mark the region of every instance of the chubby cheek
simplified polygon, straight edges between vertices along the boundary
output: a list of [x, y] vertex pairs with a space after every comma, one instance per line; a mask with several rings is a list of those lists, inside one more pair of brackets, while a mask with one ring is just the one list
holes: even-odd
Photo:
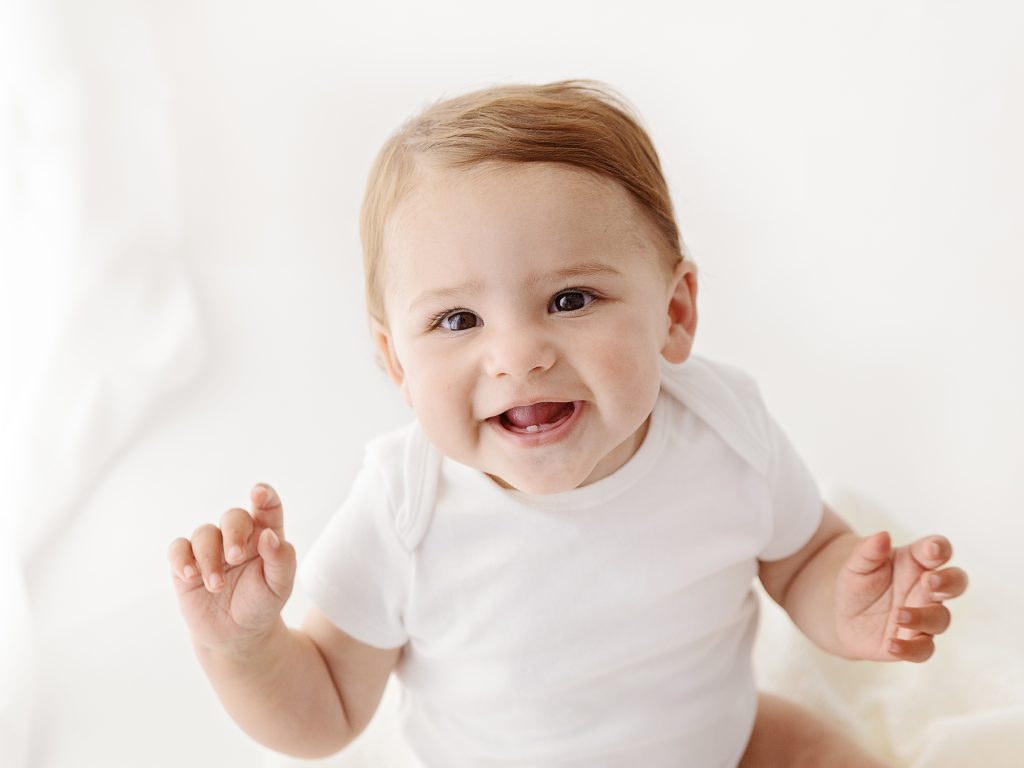
[[660, 388], [660, 369], [657, 352], [653, 352], [641, 343], [631, 344], [602, 345], [594, 348], [590, 356], [593, 366], [591, 379], [600, 390], [596, 393], [606, 414], [615, 421], [619, 429], [627, 434], [640, 425], [649, 414]]
[[409, 368], [406, 383], [409, 399], [419, 421], [427, 435], [439, 449], [456, 459], [464, 455], [479, 441], [479, 430], [473, 415], [472, 404], [472, 388], [468, 377], [461, 375], [450, 365], [436, 358], [413, 361]]

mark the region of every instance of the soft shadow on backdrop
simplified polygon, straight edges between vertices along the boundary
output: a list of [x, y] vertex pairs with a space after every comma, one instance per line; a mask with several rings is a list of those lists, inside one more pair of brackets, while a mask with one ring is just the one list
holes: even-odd
[[[660, 151], [685, 240], [702, 271], [697, 352], [744, 367], [758, 377], [770, 406], [819, 478], [826, 496], [865, 533], [886, 525], [900, 538], [943, 531], [973, 580], [933, 661], [921, 667], [860, 666], [821, 657], [777, 613], [767, 610], [757, 658], [762, 685], [808, 703], [847, 725], [900, 766], [1008, 765], [1024, 748], [1024, 662], [1017, 554], [1023, 537], [1024, 311], [1015, 299], [1023, 282], [1024, 15], [1010, 3], [681, 3], [666, 17], [659, 2], [520, 3], [511, 14], [470, 3], [390, 3], [377, 11], [321, 1], [301, 4], [10, 0], [0, 8], [0, 655], [0, 764], [13, 767], [291, 765], [252, 744], [224, 714], [192, 658], [163, 559], [168, 542], [240, 503], [257, 480], [274, 483], [285, 499], [288, 533], [302, 554], [348, 488], [366, 439], [410, 417], [373, 360], [364, 319], [356, 214], [372, 156], [391, 130], [426, 102], [494, 82], [597, 78], [622, 91], [638, 107]], [[340, 765], [404, 765], [391, 739], [390, 690], [381, 717]], [[307, 606], [296, 594], [285, 617], [297, 623]]]

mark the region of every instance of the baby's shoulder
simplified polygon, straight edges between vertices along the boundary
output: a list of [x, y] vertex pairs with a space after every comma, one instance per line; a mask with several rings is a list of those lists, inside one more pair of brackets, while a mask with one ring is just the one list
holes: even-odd
[[366, 444], [364, 456], [365, 466], [377, 472], [386, 489], [392, 519], [396, 533], [408, 551], [415, 549], [428, 527], [436, 495], [442, 455], [427, 438], [416, 420], [377, 436]]
[[662, 361], [662, 378], [673, 384], [710, 401], [730, 402], [734, 400], [747, 404], [752, 409], [762, 407], [760, 391], [756, 381], [750, 374], [736, 366], [720, 361], [692, 354], [683, 364], [672, 364]]
[[760, 472], [766, 472], [770, 458], [770, 426], [766, 409], [756, 380], [749, 374], [735, 366], [692, 354], [683, 364], [662, 363], [662, 390], [693, 412], [713, 429], [736, 451]]
[[385, 472], [393, 470], [400, 467], [407, 448], [406, 447], [417, 425], [415, 420], [372, 437], [366, 444], [364, 448], [364, 460]]

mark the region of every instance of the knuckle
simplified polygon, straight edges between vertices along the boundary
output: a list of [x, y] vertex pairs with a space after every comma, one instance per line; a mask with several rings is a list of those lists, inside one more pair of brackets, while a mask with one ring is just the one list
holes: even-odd
[[207, 523], [200, 526], [195, 529], [191, 537], [194, 544], [197, 542], [201, 543], [211, 538], [215, 538], [220, 536], [220, 530], [212, 524]]
[[286, 563], [293, 567], [297, 560], [297, 553], [295, 547], [288, 542], [282, 541], [280, 550]]
[[166, 551], [166, 556], [169, 561], [176, 561], [181, 559], [186, 553], [186, 548], [190, 548], [190, 544], [188, 540], [180, 537], [171, 542]]
[[194, 549], [194, 555], [196, 561], [204, 571], [213, 568], [218, 568], [223, 564], [222, 548], [219, 546], [208, 546]]
[[222, 517], [221, 522], [221, 528], [226, 531], [236, 532], [252, 525], [252, 518], [246, 510], [237, 507], [228, 510]]

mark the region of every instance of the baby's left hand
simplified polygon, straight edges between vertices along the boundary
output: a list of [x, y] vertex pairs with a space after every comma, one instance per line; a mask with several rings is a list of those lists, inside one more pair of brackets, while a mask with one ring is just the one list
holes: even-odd
[[876, 660], [925, 662], [934, 652], [934, 636], [943, 633], [950, 624], [950, 612], [942, 602], [960, 596], [967, 588], [967, 575], [962, 569], [954, 567], [936, 570], [952, 557], [951, 543], [943, 536], [929, 536], [893, 550], [888, 532], [883, 531], [861, 540], [840, 571], [836, 585], [834, 608], [837, 634], [849, 657]]

